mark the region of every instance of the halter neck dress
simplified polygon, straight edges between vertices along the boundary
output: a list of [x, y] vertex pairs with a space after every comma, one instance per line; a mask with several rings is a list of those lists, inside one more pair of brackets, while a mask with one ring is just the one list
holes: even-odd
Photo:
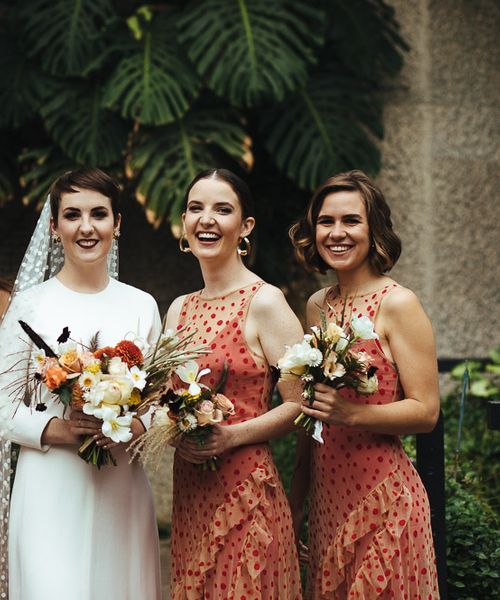
[[[172, 531], [172, 576], [171, 587], [173, 600], [296, 600], [301, 598], [301, 583], [290, 509], [267, 442], [234, 448], [219, 457], [217, 471], [204, 470], [198, 466], [185, 461], [176, 454], [174, 460], [174, 485]], [[197, 360], [201, 368], [210, 368], [211, 372], [200, 380], [213, 388], [220, 380], [225, 362], [229, 369], [226, 384], [222, 391], [235, 405], [235, 414], [222, 425], [244, 422], [269, 411], [273, 385], [269, 365], [264, 357], [254, 354], [245, 340], [245, 324], [251, 301], [265, 282], [258, 281], [221, 297], [206, 299], [198, 292], [188, 295], [183, 304], [177, 329], [185, 328], [184, 335], [196, 332], [193, 340], [210, 345], [211, 353]]]
[[[428, 498], [420, 477], [405, 452], [398, 436], [380, 434], [351, 428], [324, 424], [323, 433], [324, 445], [313, 442], [311, 492], [309, 519], [309, 547], [311, 556], [306, 597], [313, 600], [395, 599], [399, 600], [412, 599], [432, 600], [439, 597]], [[371, 395], [359, 395], [352, 389], [343, 388], [339, 393], [350, 402], [381, 405], [397, 401], [404, 397], [398, 378], [397, 367], [384, 353], [379, 340], [359, 340], [355, 349], [369, 353], [377, 370], [379, 390]], [[398, 284], [390, 284], [376, 292], [348, 300], [345, 309], [346, 316], [366, 315], [376, 324], [376, 317], [382, 301]], [[335, 285], [326, 292], [323, 308], [328, 321], [339, 321], [345, 302]]]

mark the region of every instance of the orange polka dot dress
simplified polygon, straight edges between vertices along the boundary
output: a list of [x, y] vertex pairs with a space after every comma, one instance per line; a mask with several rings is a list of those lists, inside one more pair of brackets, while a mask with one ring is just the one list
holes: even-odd
[[[439, 598], [428, 498], [420, 477], [403, 449], [398, 436], [381, 434], [326, 424], [323, 429], [324, 445], [313, 442], [311, 496], [309, 518], [309, 546], [312, 558], [308, 578], [307, 598], [317, 600], [391, 599], [404, 600], [433, 600]], [[357, 395], [353, 389], [341, 389], [340, 394], [351, 402], [371, 404], [389, 403], [403, 398], [396, 366], [385, 356], [378, 340], [359, 340], [357, 347], [373, 356], [379, 382], [379, 390], [371, 395]], [[346, 315], [366, 315], [374, 321], [381, 301], [398, 284], [391, 284], [376, 293], [358, 297], [348, 302]], [[334, 287], [327, 292], [324, 306], [328, 321], [339, 321], [344, 302]]]
[[[175, 455], [172, 530], [172, 565], [171, 592], [173, 600], [297, 600], [301, 598], [300, 575], [289, 506], [268, 446], [263, 443], [234, 448], [218, 458], [218, 471], [205, 470]], [[244, 334], [245, 321], [251, 300], [265, 282], [260, 281], [219, 298], [204, 299], [199, 292], [187, 296], [184, 302], [178, 328], [186, 327], [184, 335], [195, 332], [194, 340], [210, 345], [212, 353], [198, 360], [201, 368], [209, 367], [212, 371], [200, 380], [211, 388], [219, 382], [225, 361], [229, 369], [223, 393], [233, 401], [236, 414], [223, 424], [243, 422], [265, 413], [269, 408], [272, 384], [269, 366], [264, 358], [254, 355], [247, 345]]]

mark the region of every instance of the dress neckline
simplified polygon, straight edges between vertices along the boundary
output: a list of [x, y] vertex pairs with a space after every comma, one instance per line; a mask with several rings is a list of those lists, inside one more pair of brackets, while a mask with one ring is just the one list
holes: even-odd
[[203, 288], [194, 294], [199, 298], [199, 300], [207, 301], [219, 299], [224, 299], [240, 291], [241, 290], [245, 290], [251, 286], [260, 285], [264, 283], [263, 279], [259, 279], [255, 281], [248, 284], [244, 286], [240, 286], [222, 295], [212, 296], [208, 297], [202, 295], [204, 288]]
[[99, 295], [107, 292], [111, 287], [113, 278], [109, 277], [107, 285], [102, 290], [95, 292], [82, 292], [74, 290], [66, 285], [62, 282], [60, 280], [56, 275], [51, 280], [55, 280], [56, 284], [68, 292], [75, 295], [84, 296], [90, 296], [95, 297]]
[[327, 293], [335, 292], [334, 297], [343, 299], [353, 300], [357, 298], [362, 298], [368, 296], [375, 296], [381, 293], [385, 290], [392, 286], [398, 287], [396, 286], [400, 285], [393, 281], [387, 284], [380, 288], [367, 292], [360, 294], [357, 293], [344, 296], [340, 294], [340, 287], [338, 283], [330, 287]]

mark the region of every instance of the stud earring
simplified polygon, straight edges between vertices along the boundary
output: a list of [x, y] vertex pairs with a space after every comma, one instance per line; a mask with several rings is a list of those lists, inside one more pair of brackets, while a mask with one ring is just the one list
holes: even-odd
[[[181, 252], [186, 253], [190, 253], [191, 249], [187, 240], [186, 235], [187, 234], [183, 233], [179, 239], [179, 248]], [[184, 245], [184, 241], [185, 243], [187, 245]]]
[[250, 254], [251, 250], [251, 244], [248, 238], [244, 236], [240, 242], [240, 244], [242, 240], [245, 244], [245, 247], [243, 248], [238, 247], [237, 250], [238, 255], [242, 256], [246, 256]]
[[52, 236], [52, 240], [53, 244], [57, 244], [61, 242], [61, 238], [60, 237], [57, 233], [53, 232]]

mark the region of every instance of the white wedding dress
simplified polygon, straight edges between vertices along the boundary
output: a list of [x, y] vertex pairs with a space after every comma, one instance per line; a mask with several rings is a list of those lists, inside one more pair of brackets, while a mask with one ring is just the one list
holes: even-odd
[[[11, 503], [9, 533], [9, 600], [161, 600], [158, 536], [151, 489], [142, 468], [138, 463], [129, 464], [129, 456], [121, 446], [112, 450], [119, 466], [98, 469], [79, 459], [76, 446], [41, 445], [41, 434], [51, 418], [63, 416], [62, 406], [45, 391], [46, 412], [38, 412], [21, 404], [12, 404], [6, 385], [22, 376], [22, 372], [0, 374], [0, 400], [3, 436], [21, 445]], [[54, 277], [43, 283], [17, 294], [1, 327], [0, 344], [0, 373], [27, 350], [26, 337], [17, 322], [18, 318], [25, 321], [56, 351], [57, 339], [66, 325], [70, 329], [72, 338], [87, 345], [94, 334], [99, 330], [99, 346], [114, 345], [132, 332], [150, 343], [159, 335], [161, 325], [156, 302], [149, 294], [112, 279], [101, 293], [89, 294], [73, 292]]]

